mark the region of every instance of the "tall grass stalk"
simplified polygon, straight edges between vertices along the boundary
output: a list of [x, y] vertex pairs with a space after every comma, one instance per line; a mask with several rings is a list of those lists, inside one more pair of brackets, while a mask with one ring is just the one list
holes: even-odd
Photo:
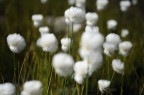
[[13, 81], [16, 85], [16, 63], [15, 58], [15, 54], [13, 52], [13, 66], [14, 70], [13, 77]]
[[89, 87], [88, 80], [88, 76], [86, 79], [86, 83], [85, 87], [86, 87], [85, 95], [88, 95], [88, 85]]
[[122, 80], [121, 91], [120, 95], [123, 95], [123, 88], [124, 78], [124, 74], [122, 74]]

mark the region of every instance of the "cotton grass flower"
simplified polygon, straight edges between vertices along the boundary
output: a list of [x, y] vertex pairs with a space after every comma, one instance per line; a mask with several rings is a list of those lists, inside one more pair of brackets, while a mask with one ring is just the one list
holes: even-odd
[[96, 3], [97, 10], [104, 10], [109, 2], [108, 0], [97, 0]]
[[96, 33], [101, 33], [99, 31], [99, 27], [97, 26], [86, 26], [85, 28], [85, 32]]
[[49, 33], [49, 28], [46, 26], [41, 27], [39, 29], [39, 33], [40, 31], [41, 36], [46, 34]]
[[120, 37], [118, 37], [120, 36], [114, 33], [111, 33], [107, 35], [106, 38], [106, 42], [103, 44], [104, 52], [107, 56], [111, 56], [115, 54], [114, 53], [117, 49], [118, 51], [119, 45], [119, 44], [121, 41]]
[[80, 47], [86, 47], [88, 49], [92, 50], [96, 49], [100, 49], [101, 48], [104, 41], [104, 38], [102, 34], [90, 31], [86, 31], [82, 34], [80, 44]]
[[115, 50], [117, 50], [117, 48], [114, 44], [106, 42], [103, 44], [104, 52], [104, 54], [111, 57], [113, 54], [114, 56]]
[[71, 23], [75, 24], [79, 24], [84, 21], [85, 12], [81, 9], [76, 7], [71, 7], [65, 11], [65, 20], [66, 24], [70, 24]]
[[131, 4], [129, 0], [124, 0], [120, 1], [120, 8], [122, 12], [123, 12], [127, 11]]
[[133, 0], [130, 2], [134, 5], [136, 5], [138, 2], [138, 0]]
[[132, 47], [132, 43], [129, 41], [123, 41], [125, 42], [121, 42], [119, 45], [119, 53], [124, 56], [127, 56]]
[[21, 93], [21, 95], [42, 95], [42, 83], [40, 81], [36, 80], [31, 80], [33, 81], [28, 81], [24, 83], [23, 90]]
[[66, 77], [67, 76], [71, 74], [72, 74], [73, 70], [74, 61], [71, 55], [64, 53], [59, 53], [55, 55], [54, 56], [52, 60], [52, 63], [55, 70], [58, 75]]
[[76, 7], [80, 8], [84, 10], [85, 10], [85, 6], [86, 0], [76, 0]]
[[122, 29], [121, 33], [121, 37], [127, 37], [129, 33], [130, 32], [126, 29]]
[[10, 49], [13, 53], [19, 53], [25, 48], [26, 44], [25, 39], [19, 34], [15, 33], [13, 34], [9, 34], [7, 37], [7, 43]]
[[73, 68], [75, 73], [74, 75], [74, 79], [78, 84], [82, 84], [84, 81], [84, 80], [86, 77], [88, 73], [88, 65], [87, 61], [79, 61], [75, 63]]
[[111, 33], [107, 35], [106, 38], [106, 42], [113, 44], [118, 48], [118, 46], [121, 41], [120, 36], [119, 35], [114, 33]]
[[48, 0], [40, 0], [42, 4], [44, 4], [48, 2]]
[[90, 56], [89, 54], [87, 61], [88, 59], [88, 67], [89, 65], [88, 70], [88, 75], [91, 76], [92, 76], [93, 72], [97, 71], [98, 70], [102, 67], [103, 59], [102, 53], [98, 51], [93, 51], [95, 52], [91, 52]]
[[61, 47], [63, 51], [67, 52], [68, 51], [70, 47], [71, 39], [69, 38], [62, 38], [61, 41], [62, 46]]
[[43, 19], [43, 15], [41, 14], [36, 14], [32, 15], [32, 20], [35, 27], [41, 26], [40, 25]]
[[70, 5], [74, 5], [76, 2], [76, 0], [68, 0], [68, 4]]
[[3, 83], [5, 84], [0, 84], [0, 95], [15, 95], [15, 86], [13, 84], [9, 83]]
[[48, 52], [52, 52], [53, 53], [54, 51], [55, 53], [58, 48], [58, 42], [54, 34], [46, 34], [42, 36], [37, 40], [37, 45], [43, 49], [43, 51]]
[[124, 74], [124, 63], [119, 59], [113, 59], [112, 63], [112, 67], [114, 71], [120, 74]]
[[108, 88], [109, 87], [111, 82], [108, 80], [102, 80], [102, 79], [98, 81], [98, 85], [99, 89], [101, 92], [102, 93], [106, 92]]
[[92, 26], [93, 26], [97, 23], [98, 19], [98, 15], [97, 14], [93, 12], [92, 14], [92, 12], [88, 12], [85, 17], [86, 19], [86, 24]]
[[115, 30], [117, 26], [117, 21], [112, 19], [110, 20], [108, 20], [107, 23], [107, 28], [110, 30]]

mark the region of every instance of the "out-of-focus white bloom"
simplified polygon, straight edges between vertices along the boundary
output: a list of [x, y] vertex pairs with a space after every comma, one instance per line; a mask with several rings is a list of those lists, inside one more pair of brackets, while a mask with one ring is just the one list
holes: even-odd
[[59, 53], [55, 55], [54, 56], [52, 62], [53, 66], [55, 69], [56, 73], [60, 75], [60, 76], [64, 76], [64, 77], [69, 75], [72, 74], [73, 70], [74, 61], [71, 55], [69, 55], [65, 53]]
[[97, 0], [96, 3], [97, 10], [101, 10], [105, 9], [105, 8], [109, 2], [108, 0]]
[[43, 19], [43, 15], [41, 14], [36, 14], [32, 15], [32, 18], [34, 26], [36, 27], [40, 26], [41, 23]]
[[86, 19], [86, 24], [92, 26], [93, 26], [97, 23], [98, 19], [98, 15], [96, 13], [88, 12], [85, 17]]
[[138, 0], [132, 0], [132, 4], [135, 5], [138, 3]]
[[130, 32], [126, 29], [122, 29], [121, 33], [121, 37], [126, 37], [129, 33]]
[[112, 63], [112, 67], [115, 72], [122, 74], [124, 73], [124, 63], [119, 59], [113, 59]]
[[111, 33], [107, 35], [106, 38], [106, 42], [113, 44], [118, 48], [118, 46], [121, 41], [120, 36], [119, 35], [114, 33]]
[[79, 31], [82, 27], [82, 25], [80, 24], [76, 24], [70, 25], [69, 23], [69, 32], [72, 32], [72, 26], [73, 28], [73, 32], [75, 33]]
[[79, 84], [83, 84], [84, 80], [83, 76], [78, 74], [75, 74], [74, 76], [74, 80]]
[[86, 26], [85, 29], [85, 31], [92, 33], [99, 33], [99, 27], [95, 26]]
[[84, 79], [84, 77], [85, 79], [88, 73], [88, 65], [87, 61], [79, 61], [75, 63], [74, 66], [74, 73], [75, 71], [74, 77], [75, 81], [79, 84], [82, 84]]
[[98, 83], [99, 91], [100, 89], [101, 93], [103, 93], [107, 91], [108, 87], [109, 87], [111, 82], [108, 80], [99, 80]]
[[48, 52], [56, 52], [56, 51], [58, 48], [58, 42], [54, 34], [46, 34], [42, 36], [37, 40], [37, 45], [43, 49], [43, 51]]
[[44, 4], [48, 2], [48, 0], [41, 0], [41, 3]]
[[117, 21], [112, 19], [113, 20], [108, 20], [107, 23], [107, 28], [112, 30], [116, 29], [117, 25]]
[[65, 17], [61, 16], [62, 17], [56, 17], [54, 21], [53, 20], [54, 24], [54, 31], [57, 32], [62, 32], [66, 30]]
[[39, 30], [39, 31], [41, 35], [42, 36], [48, 33], [49, 32], [49, 28], [46, 26], [42, 26], [44, 27], [40, 27]]
[[87, 31], [83, 33], [81, 38], [80, 45], [81, 47], [85, 47], [90, 50], [94, 50], [99, 49], [101, 48], [104, 41], [104, 38], [102, 34], [93, 32], [93, 33], [89, 31]]
[[119, 53], [124, 56], [127, 56], [132, 47], [132, 43], [129, 41], [123, 41], [125, 42], [121, 42], [119, 45]]
[[68, 0], [68, 4], [70, 5], [74, 5], [76, 2], [76, 0]]
[[75, 32], [75, 33], [79, 31], [81, 29], [82, 25], [80, 24], [74, 24], [73, 27], [73, 32]]
[[81, 9], [76, 7], [71, 7], [65, 11], [65, 22], [68, 24], [72, 23], [77, 24], [79, 24], [84, 21], [85, 16], [85, 12]]
[[120, 37], [118, 37], [120, 36], [114, 33], [111, 33], [107, 35], [106, 38], [106, 42], [103, 44], [104, 52], [107, 56], [112, 56], [114, 54], [115, 50], [119, 50], [118, 49], [119, 46], [118, 46], [121, 41]]
[[23, 90], [21, 93], [21, 95], [42, 95], [42, 83], [41, 82], [36, 80], [31, 80], [33, 81], [28, 81], [24, 83]]
[[86, 0], [76, 0], [76, 7], [80, 8], [85, 11], [85, 6]]
[[5, 84], [0, 84], [0, 95], [15, 95], [15, 86], [13, 84], [9, 83], [3, 83]]
[[70, 47], [71, 39], [69, 38], [62, 38], [61, 41], [62, 47], [61, 47], [63, 51], [67, 52], [68, 51]]
[[131, 4], [129, 0], [124, 0], [120, 1], [120, 8], [122, 12], [128, 11], [127, 10], [130, 6]]
[[94, 51], [96, 52], [91, 52], [91, 54], [88, 58], [87, 61], [88, 59], [88, 67], [89, 65], [88, 71], [88, 75], [91, 76], [92, 76], [93, 72], [96, 71], [101, 68], [103, 60], [103, 58], [102, 53], [98, 51]]
[[20, 52], [25, 48], [26, 44], [26, 43], [23, 37], [19, 34], [13, 33], [15, 34], [9, 34], [7, 38], [7, 42], [10, 49], [13, 53], [19, 53]]
[[103, 44], [104, 52], [104, 54], [108, 56], [112, 56], [114, 53], [116, 49], [117, 51], [117, 48], [114, 44], [106, 42]]

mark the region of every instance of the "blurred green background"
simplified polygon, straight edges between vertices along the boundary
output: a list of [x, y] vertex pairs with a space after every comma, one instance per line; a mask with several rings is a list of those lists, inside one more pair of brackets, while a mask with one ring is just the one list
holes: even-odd
[[[28, 51], [33, 51], [33, 47], [36, 40], [39, 36], [38, 29], [34, 28], [32, 24], [31, 16], [34, 14], [43, 14], [44, 16], [45, 17], [50, 16], [52, 17], [63, 16], [66, 9], [70, 7], [67, 2], [67, 0], [48, 0], [47, 4], [42, 4], [41, 5], [40, 0], [0, 0], [0, 82], [10, 82], [12, 81], [13, 71], [13, 55], [11, 51], [9, 49], [7, 45], [6, 38], [10, 33], [20, 33], [26, 40], [27, 45], [25, 51], [19, 54], [16, 54], [16, 61], [20, 63], [22, 63], [24, 57]], [[126, 76], [124, 84], [124, 95], [138, 95], [139, 90], [141, 89], [144, 84], [144, 0], [138, 0], [138, 4], [137, 5], [133, 5], [129, 8], [127, 12], [123, 13], [121, 13], [119, 6], [119, 1], [121, 0], [109, 0], [110, 2], [108, 5], [107, 9], [99, 13], [96, 9], [95, 2], [97, 0], [87, 0], [86, 5], [86, 10], [87, 12], [91, 12], [95, 11], [99, 14], [99, 21], [98, 25], [100, 28], [101, 33], [105, 35], [109, 33], [108, 32], [106, 28], [106, 21], [110, 19], [115, 19], [118, 21], [118, 25], [116, 33], [120, 34], [121, 30], [121, 29], [126, 28], [131, 32], [126, 40], [131, 40], [134, 46], [132, 50], [131, 56], [128, 57], [127, 63], [129, 64], [133, 64], [135, 68], [135, 70], [131, 69], [127, 71], [129, 71]], [[31, 52], [29, 56], [29, 62], [31, 63], [30, 59], [34, 56], [32, 52]], [[58, 35], [59, 40], [62, 36], [63, 32], [58, 34]], [[115, 83], [115, 87], [118, 87], [120, 82]], [[54, 27], [50, 26], [48, 27], [51, 27], [51, 31], [52, 33]], [[138, 78], [135, 73], [135, 71], [138, 75]], [[119, 81], [119, 79], [115, 80]], [[125, 68], [128, 69], [130, 68]], [[119, 94], [114, 94], [117, 95]]]

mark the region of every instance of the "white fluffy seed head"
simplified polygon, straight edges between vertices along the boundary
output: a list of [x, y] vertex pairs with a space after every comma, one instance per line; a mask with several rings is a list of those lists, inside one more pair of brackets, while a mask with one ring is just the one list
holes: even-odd
[[79, 84], [83, 84], [84, 80], [83, 76], [78, 74], [74, 74], [74, 80]]
[[9, 83], [3, 83], [5, 84], [0, 84], [0, 95], [15, 95], [15, 86], [13, 84]]
[[98, 19], [98, 15], [96, 13], [92, 12], [88, 12], [85, 17], [86, 19], [86, 24], [90, 26], [93, 26], [97, 23]]
[[108, 0], [97, 0], [96, 3], [97, 10], [104, 10], [109, 2]]
[[86, 32], [95, 33], [99, 33], [99, 27], [97, 26], [86, 26], [85, 29]]
[[111, 30], [115, 30], [117, 26], [117, 21], [112, 19], [110, 20], [108, 20], [107, 23], [107, 28]]
[[101, 93], [103, 93], [107, 91], [108, 87], [109, 87], [111, 82], [108, 80], [99, 80], [98, 83], [99, 91], [100, 89]]
[[35, 21], [42, 21], [43, 19], [43, 15], [41, 14], [36, 14], [32, 15], [32, 20]]
[[41, 3], [44, 4], [48, 2], [48, 0], [41, 0]]
[[23, 90], [21, 93], [21, 95], [28, 95], [26, 94], [31, 95], [42, 95], [42, 83], [40, 81], [36, 80], [31, 80], [33, 81], [28, 81], [24, 83]]
[[13, 33], [15, 34], [9, 34], [7, 38], [7, 43], [10, 49], [13, 53], [19, 53], [25, 48], [26, 44], [26, 43], [23, 37], [19, 34]]
[[71, 39], [69, 38], [62, 38], [61, 41], [62, 46], [61, 47], [63, 51], [67, 52], [70, 47]]
[[124, 63], [119, 59], [113, 59], [112, 63], [112, 67], [114, 71], [120, 74], [124, 74]]
[[41, 27], [40, 26], [39, 31], [41, 35], [42, 36], [48, 33], [49, 33], [49, 28], [46, 26], [42, 26], [44, 27]]
[[93, 53], [92, 51], [90, 56], [88, 56], [88, 60], [87, 58], [89, 67], [88, 70], [88, 75], [91, 76], [92, 76], [93, 72], [96, 71], [101, 68], [103, 60], [103, 58], [102, 53], [98, 51], [94, 51]]
[[104, 54], [108, 56], [110, 56], [114, 55], [115, 51], [116, 49], [117, 51], [117, 47], [113, 44], [108, 42], [105, 42], [103, 45], [104, 50]]
[[70, 5], [74, 5], [76, 2], [76, 0], [68, 0], [68, 4]]
[[107, 35], [106, 38], [106, 42], [110, 43], [115, 45], [118, 50], [118, 46], [121, 41], [120, 36], [119, 35], [114, 33], [111, 33]]
[[79, 61], [74, 64], [74, 68], [73, 68], [76, 75], [78, 74], [78, 75], [83, 77], [84, 79], [87, 75], [88, 73], [88, 62], [86, 61]]
[[43, 19], [43, 15], [41, 14], [36, 14], [32, 15], [32, 18], [34, 26], [36, 27], [40, 26], [41, 23]]
[[83, 33], [81, 37], [80, 46], [81, 47], [88, 48], [86, 49], [93, 50], [100, 49], [101, 48], [104, 41], [104, 38], [102, 34], [93, 32], [94, 31], [87, 31]]
[[130, 32], [126, 29], [122, 29], [121, 33], [121, 37], [127, 37], [129, 33]]
[[129, 41], [123, 41], [125, 42], [121, 42], [119, 45], [119, 53], [124, 56], [127, 56], [132, 47], [132, 43]]
[[59, 76], [64, 76], [64, 77], [69, 75], [72, 74], [73, 70], [74, 61], [71, 55], [64, 53], [59, 53], [55, 55], [54, 56], [52, 60], [52, 63], [55, 70], [57, 74], [61, 75]]
[[82, 8], [86, 8], [85, 7], [86, 0], [76, 0], [76, 7]]
[[129, 0], [124, 0], [120, 1], [120, 8], [122, 12], [128, 11], [127, 10], [130, 6], [131, 4]]
[[134, 5], [136, 5], [138, 2], [138, 0], [132, 0], [132, 2], [130, 2]]
[[58, 42], [54, 34], [46, 34], [42, 36], [37, 40], [37, 45], [43, 49], [43, 51], [48, 52], [56, 52], [56, 51], [58, 48]]
[[71, 24], [71, 23], [75, 24], [79, 24], [84, 21], [85, 13], [82, 9], [75, 7], [71, 7], [65, 11], [65, 21], [67, 24]]

